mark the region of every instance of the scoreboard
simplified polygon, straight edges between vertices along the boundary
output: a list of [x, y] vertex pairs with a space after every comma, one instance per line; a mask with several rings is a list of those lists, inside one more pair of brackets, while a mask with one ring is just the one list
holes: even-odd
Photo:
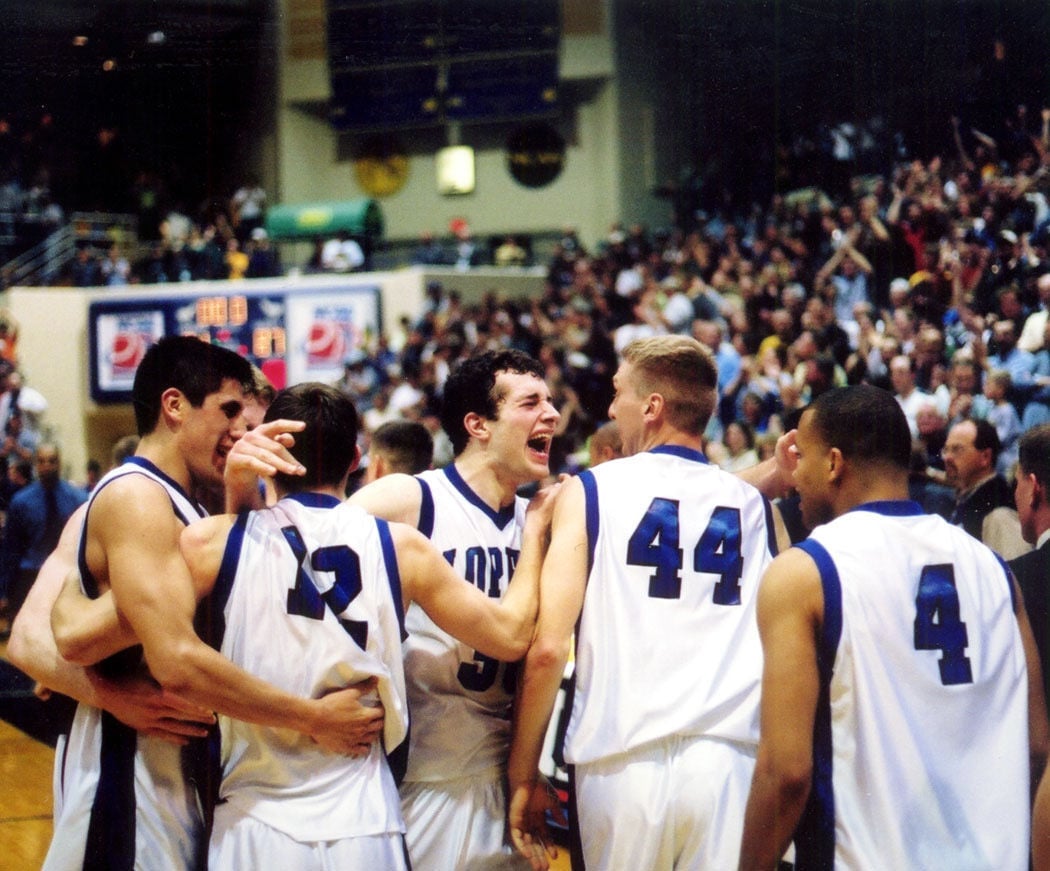
[[191, 289], [94, 300], [89, 306], [88, 327], [91, 397], [97, 404], [130, 402], [135, 372], [149, 346], [166, 335], [191, 335], [237, 352], [259, 367], [277, 389], [305, 381], [335, 382], [342, 374], [348, 355], [369, 343], [381, 327], [381, 297], [379, 285], [353, 284], [304, 287], [268, 285], [250, 289], [242, 285], [224, 285], [219, 293], [213, 283], [198, 292]]

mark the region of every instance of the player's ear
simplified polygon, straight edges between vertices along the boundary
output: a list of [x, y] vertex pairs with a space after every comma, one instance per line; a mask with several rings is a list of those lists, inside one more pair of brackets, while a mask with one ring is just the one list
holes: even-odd
[[489, 434], [488, 427], [489, 420], [476, 412], [469, 412], [464, 418], [464, 427], [469, 437], [482, 440], [486, 440]]
[[176, 388], [172, 387], [167, 389], [162, 393], [160, 406], [162, 417], [174, 420], [180, 419], [190, 405], [188, 400], [184, 394]]
[[834, 482], [841, 478], [844, 470], [844, 457], [840, 449], [836, 447], [831, 447], [828, 453], [828, 471], [829, 481]]
[[656, 419], [663, 416], [666, 405], [664, 397], [658, 393], [651, 393], [647, 398], [646, 403], [643, 409], [643, 415], [648, 420]]

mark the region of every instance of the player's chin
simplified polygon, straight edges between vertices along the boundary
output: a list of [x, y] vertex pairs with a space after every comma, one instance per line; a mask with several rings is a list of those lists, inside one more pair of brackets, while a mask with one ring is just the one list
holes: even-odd
[[527, 463], [536, 480], [547, 476], [551, 473], [549, 465], [550, 459], [549, 452], [540, 452], [529, 449], [526, 456]]

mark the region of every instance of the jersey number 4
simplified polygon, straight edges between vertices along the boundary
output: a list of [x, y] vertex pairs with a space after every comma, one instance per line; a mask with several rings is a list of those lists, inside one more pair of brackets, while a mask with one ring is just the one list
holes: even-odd
[[945, 685], [969, 684], [973, 682], [970, 659], [964, 654], [969, 641], [966, 625], [961, 619], [959, 598], [954, 575], [954, 567], [950, 564], [926, 565], [921, 572], [916, 600], [916, 615], [914, 623], [914, 645], [917, 650], [939, 650], [943, 653], [939, 663], [941, 683]]
[[[344, 629], [362, 650], [367, 647], [368, 621], [358, 621], [346, 619], [340, 616], [362, 590], [360, 560], [356, 552], [344, 545], [322, 547], [309, 554], [299, 531], [294, 526], [287, 526], [282, 531], [298, 562], [295, 586], [288, 590], [287, 613], [317, 620], [323, 620], [326, 604], [336, 616]], [[308, 561], [313, 571], [330, 573], [334, 576], [332, 586], [322, 593], [305, 570]]]
[[[650, 598], [681, 599], [683, 551], [680, 545], [679, 501], [657, 497], [653, 501], [627, 543], [627, 564], [651, 567], [656, 571], [650, 576], [648, 594]], [[741, 604], [740, 578], [743, 570], [743, 559], [741, 551], [741, 522], [739, 509], [719, 505], [714, 511], [692, 552], [692, 568], [694, 572], [720, 575], [713, 592], [713, 604], [731, 606]]]

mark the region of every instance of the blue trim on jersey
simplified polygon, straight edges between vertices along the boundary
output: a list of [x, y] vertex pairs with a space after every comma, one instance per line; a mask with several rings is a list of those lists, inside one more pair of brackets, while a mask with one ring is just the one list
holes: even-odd
[[765, 516], [767, 533], [767, 543], [769, 551], [774, 556], [778, 555], [778, 546], [776, 536], [776, 532], [773, 515], [771, 502], [764, 496], [762, 498]]
[[849, 510], [854, 511], [866, 511], [880, 514], [884, 516], [893, 517], [920, 516], [926, 514], [920, 504], [911, 500], [877, 500], [858, 505]]
[[500, 531], [515, 519], [515, 506], [514, 502], [495, 511], [467, 484], [453, 464], [449, 464], [443, 471], [454, 487], [461, 493], [464, 498], [490, 518]]
[[218, 572], [211, 591], [201, 603], [199, 614], [200, 624], [197, 628], [201, 638], [216, 650], [220, 650], [225, 630], [225, 620], [224, 613], [235, 579], [243, 545], [246, 527], [250, 512], [246, 511], [239, 514], [229, 532]]
[[99, 777], [90, 813], [83, 867], [84, 871], [131, 871], [135, 867], [136, 835], [136, 797], [134, 777], [134, 763], [137, 746], [137, 735], [133, 729], [119, 721], [108, 712], [102, 710]]
[[[187, 500], [190, 504], [195, 506], [198, 512], [198, 517], [206, 517], [207, 513], [196, 500], [190, 497], [179, 483], [162, 471], [150, 461], [140, 456], [132, 456], [126, 459], [125, 464], [130, 464], [138, 466], [150, 472], [158, 477]], [[176, 514], [188, 525], [191, 521], [183, 516], [176, 507]]]
[[993, 550], [992, 552], [998, 561], [1004, 572], [1006, 582], [1009, 590], [1012, 610], [1016, 611], [1017, 606], [1015, 585], [1013, 579], [1013, 573], [1005, 559], [997, 552]]
[[796, 870], [801, 871], [811, 868], [827, 869], [834, 866], [835, 840], [835, 801], [832, 776], [833, 772], [830, 696], [830, 684], [842, 628], [842, 600], [840, 579], [835, 564], [827, 550], [811, 538], [796, 545], [813, 559], [819, 571], [824, 601], [824, 615], [816, 652], [820, 685], [814, 722], [812, 787], [801, 819], [795, 833], [796, 855]]
[[283, 497], [308, 508], [334, 508], [341, 504], [341, 500], [334, 496], [327, 494], [305, 491], [290, 493]]
[[672, 455], [680, 458], [705, 464], [709, 464], [708, 460], [702, 452], [688, 447], [676, 445], [660, 445], [648, 450], [648, 453]]
[[398, 620], [402, 641], [407, 638], [405, 623], [404, 607], [402, 586], [397, 558], [396, 549], [392, 540], [388, 522], [379, 518], [375, 518], [388, 580]]
[[592, 471], [586, 470], [580, 473], [578, 477], [584, 489], [585, 503], [585, 520], [588, 545], [587, 566], [588, 578], [593, 567], [596, 543], [599, 527], [599, 506], [596, 480]]
[[421, 487], [421, 498], [419, 518], [417, 526], [418, 531], [429, 539], [433, 535], [435, 516], [434, 498], [432, 491], [428, 482], [421, 478], [416, 478]]

